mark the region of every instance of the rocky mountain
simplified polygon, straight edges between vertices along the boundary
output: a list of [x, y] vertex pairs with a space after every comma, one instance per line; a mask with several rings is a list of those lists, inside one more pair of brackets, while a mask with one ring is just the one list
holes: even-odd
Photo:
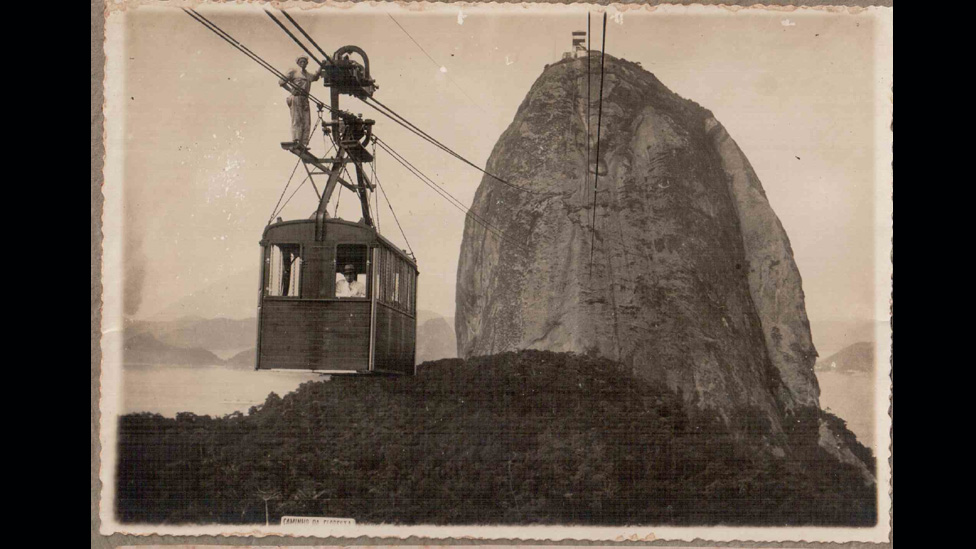
[[[598, 354], [627, 364], [637, 375], [680, 392], [689, 407], [712, 410], [727, 418], [744, 409], [756, 410], [778, 430], [800, 417], [817, 417], [819, 389], [813, 368], [817, 353], [812, 342], [801, 283], [788, 238], [747, 158], [710, 111], [671, 92], [652, 74], [627, 61], [607, 55], [600, 138], [597, 143], [599, 63], [594, 62], [588, 110], [586, 59], [567, 59], [546, 68], [530, 90], [490, 156], [486, 170], [505, 179], [508, 185], [485, 175], [471, 207], [490, 227], [468, 219], [463, 235], [457, 279], [456, 328], [460, 358], [528, 348]], [[829, 430], [819, 435], [825, 444], [834, 445]], [[587, 159], [587, 111], [591, 159]], [[857, 461], [849, 452], [840, 459]]]
[[422, 315], [418, 314], [416, 358], [415, 359], [416, 364], [434, 360], [457, 357], [457, 342], [455, 334], [453, 318], [446, 318], [432, 313], [431, 317], [425, 319]]
[[213, 353], [203, 348], [186, 348], [174, 346], [158, 340], [150, 333], [143, 332], [129, 337], [123, 343], [123, 362], [127, 366], [166, 365], [193, 366], [209, 366], [220, 365], [225, 362]]
[[843, 349], [824, 359], [817, 362], [816, 366], [816, 370], [821, 371], [832, 371], [842, 373], [874, 372], [875, 366], [875, 347], [874, 343], [868, 342], [858, 342]]

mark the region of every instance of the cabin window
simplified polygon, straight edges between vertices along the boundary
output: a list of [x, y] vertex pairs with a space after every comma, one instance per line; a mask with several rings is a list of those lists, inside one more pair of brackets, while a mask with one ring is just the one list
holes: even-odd
[[272, 244], [270, 251], [266, 281], [266, 295], [284, 297], [300, 297], [302, 267], [301, 246], [297, 244]]
[[336, 250], [335, 297], [340, 298], [365, 298], [369, 295], [367, 291], [368, 273], [368, 246], [357, 244], [338, 244]]
[[378, 265], [375, 278], [376, 282], [375, 291], [378, 300], [408, 314], [414, 314], [415, 271], [412, 266], [399, 255], [386, 249], [380, 247], [377, 251]]

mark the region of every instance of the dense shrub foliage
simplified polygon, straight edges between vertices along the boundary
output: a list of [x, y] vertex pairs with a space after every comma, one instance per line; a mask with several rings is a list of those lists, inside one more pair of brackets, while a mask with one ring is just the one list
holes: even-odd
[[[613, 362], [574, 355], [527, 351], [466, 360], [445, 360], [423, 364], [417, 377], [336, 377], [326, 382], [309, 382], [282, 398], [272, 393], [261, 407], [219, 418], [182, 413], [174, 419], [148, 414], [125, 415], [120, 421], [117, 511], [121, 521], [163, 523], [264, 523], [266, 509], [272, 523], [284, 515], [349, 517], [368, 523], [506, 524], [823, 524], [868, 525], [875, 523], [874, 486], [866, 486], [858, 469], [838, 462], [816, 446], [817, 411], [782, 435], [772, 436], [766, 418], [748, 411], [726, 421], [705, 414], [688, 415], [678, 396], [647, 384]], [[840, 419], [830, 418], [833, 426], [849, 434]], [[850, 436], [861, 455], [874, 458]]]

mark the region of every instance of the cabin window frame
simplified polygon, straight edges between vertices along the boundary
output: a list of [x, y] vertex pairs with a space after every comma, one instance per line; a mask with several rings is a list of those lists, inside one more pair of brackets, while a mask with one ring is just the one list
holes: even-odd
[[[265, 298], [295, 300], [302, 299], [306, 265], [305, 256], [305, 245], [299, 242], [268, 242], [266, 250], [266, 259], [263, 292]], [[289, 292], [284, 294], [277, 290], [280, 293], [273, 293], [272, 288], [276, 270], [274, 262], [275, 258], [275, 247], [279, 248], [278, 256], [282, 262], [280, 272], [284, 272], [284, 254], [280, 251], [283, 246], [298, 248], [297, 258], [300, 262], [296, 271], [289, 278]], [[295, 277], [294, 283], [290, 280]], [[290, 295], [293, 290], [295, 295]]]
[[[369, 301], [372, 299], [373, 292], [372, 275], [373, 269], [371, 247], [369, 244], [358, 242], [336, 242], [333, 247], [333, 262], [333, 276], [331, 297], [326, 299], [339, 300], [346, 302]], [[363, 256], [363, 260], [365, 264], [365, 271], [363, 281], [366, 285], [365, 297], [341, 297], [336, 295], [337, 289], [339, 270], [339, 246], [357, 246], [365, 249]]]
[[386, 246], [377, 246], [377, 260], [379, 267], [376, 271], [374, 287], [378, 302], [400, 313], [410, 316], [415, 316], [416, 270], [411, 263], [398, 253]]

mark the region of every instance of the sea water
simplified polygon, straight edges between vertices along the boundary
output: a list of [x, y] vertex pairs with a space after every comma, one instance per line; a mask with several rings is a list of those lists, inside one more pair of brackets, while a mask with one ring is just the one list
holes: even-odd
[[198, 415], [222, 416], [238, 411], [246, 413], [250, 407], [261, 404], [265, 401], [269, 393], [274, 392], [281, 396], [296, 389], [306, 381], [326, 379], [322, 375], [302, 372], [276, 372], [233, 369], [217, 366], [207, 367], [152, 366], [148, 367], [127, 367], [122, 373], [122, 413], [152, 412], [173, 418], [179, 412], [191, 412]]
[[848, 427], [856, 436], [858, 441], [876, 452], [874, 436], [875, 431], [874, 420], [874, 375], [867, 373], [843, 373], [827, 371], [820, 371], [817, 375], [821, 391], [820, 400], [821, 408], [826, 409], [846, 422]]

